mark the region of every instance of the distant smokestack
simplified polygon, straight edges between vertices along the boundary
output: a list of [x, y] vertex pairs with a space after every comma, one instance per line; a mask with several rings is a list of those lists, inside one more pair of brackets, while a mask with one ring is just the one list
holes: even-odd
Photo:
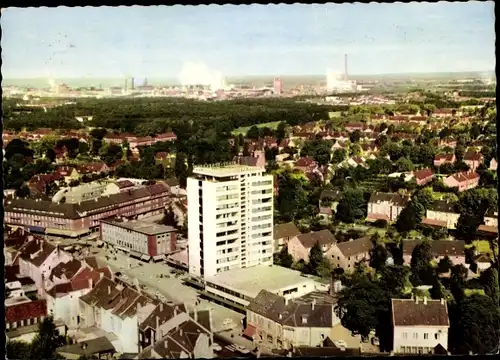
[[131, 90], [134, 90], [134, 86], [135, 86], [134, 82], [134, 78], [132, 76], [131, 81]]
[[346, 53], [345, 56], [345, 64], [344, 77], [344, 81], [348, 82], [348, 57]]

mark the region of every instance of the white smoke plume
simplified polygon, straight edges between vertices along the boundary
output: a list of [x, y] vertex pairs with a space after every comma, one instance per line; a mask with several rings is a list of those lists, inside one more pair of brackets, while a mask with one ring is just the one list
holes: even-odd
[[221, 72], [211, 69], [203, 62], [185, 62], [179, 75], [179, 79], [182, 86], [195, 85], [208, 85], [213, 91], [225, 88], [225, 81], [223, 76]]

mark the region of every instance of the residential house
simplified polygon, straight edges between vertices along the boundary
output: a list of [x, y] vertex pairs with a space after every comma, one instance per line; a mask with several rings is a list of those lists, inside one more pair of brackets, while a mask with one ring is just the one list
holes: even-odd
[[457, 140], [453, 138], [447, 137], [448, 138], [441, 139], [439, 142], [439, 146], [445, 148], [445, 147], [456, 148], [457, 144]]
[[336, 314], [336, 299], [328, 293], [312, 293], [301, 298], [290, 300], [263, 289], [248, 306], [246, 315], [247, 325], [244, 331], [244, 336], [271, 349], [288, 349], [303, 346], [318, 346], [328, 337], [333, 338], [333, 329], [341, 323]]
[[434, 178], [434, 174], [432, 170], [428, 168], [416, 171], [413, 174], [415, 178], [417, 185], [421, 186], [426, 184], [430, 182]]
[[474, 262], [476, 263], [478, 271], [481, 272], [485, 270], [486, 270], [492, 266], [492, 261], [488, 255], [483, 253], [477, 253], [474, 257]]
[[158, 327], [160, 334], [155, 342], [139, 353], [138, 359], [161, 359], [202, 358], [209, 359], [214, 358], [213, 343], [213, 335], [210, 329], [208, 329], [198, 321], [190, 317], [185, 313], [180, 313], [169, 321]]
[[49, 276], [53, 269], [61, 262], [69, 262], [73, 257], [68, 253], [60, 249], [60, 246], [55, 246], [47, 242], [43, 239], [39, 237], [34, 237], [33, 240], [27, 242], [19, 251], [15, 258], [14, 263], [18, 260], [20, 274], [23, 276], [27, 276], [34, 280], [40, 295], [44, 294], [45, 281]]
[[161, 326], [175, 318], [181, 313], [186, 313], [186, 308], [184, 304], [164, 303], [160, 302], [148, 316], [139, 322], [139, 353], [161, 339], [160, 331], [160, 326]]
[[290, 239], [288, 243], [288, 251], [292, 256], [295, 261], [303, 260], [308, 263], [309, 257], [310, 251], [315, 244], [318, 243], [324, 253], [336, 242], [334, 235], [327, 229], [320, 231], [297, 235]]
[[67, 262], [61, 262], [53, 268], [49, 276], [45, 280], [45, 285], [46, 289], [50, 288], [54, 285], [68, 282], [78, 273], [84, 268], [84, 264], [80, 261], [76, 259], [72, 259]]
[[4, 265], [4, 278], [6, 291], [8, 291], [7, 298], [23, 297], [24, 296], [36, 295], [38, 289], [37, 288], [34, 281], [30, 278], [19, 274], [19, 265]]
[[479, 167], [479, 165], [483, 163], [484, 157], [481, 153], [475, 152], [473, 151], [469, 151], [464, 154], [463, 161], [469, 166], [470, 170], [474, 171], [475, 170]]
[[368, 166], [364, 158], [360, 156], [353, 156], [345, 161], [344, 163], [348, 166], [353, 167], [361, 166], [367, 168]]
[[[96, 326], [109, 333], [114, 333], [118, 339], [112, 342], [119, 353], [137, 353], [139, 346], [139, 330], [138, 325], [140, 317], [146, 318], [154, 308], [154, 300], [140, 293], [139, 288], [135, 289], [125, 284], [116, 282], [111, 280], [106, 277], [102, 277], [90, 292], [80, 297], [80, 326]], [[144, 307], [143, 312], [138, 311]]]
[[159, 134], [155, 136], [155, 141], [158, 142], [166, 142], [175, 141], [177, 138], [176, 134], [172, 132], [169, 132], [165, 133]]
[[448, 349], [448, 333], [450, 325], [449, 320], [447, 304], [444, 299], [438, 300], [431, 300], [424, 297], [423, 299], [392, 299], [393, 345], [393, 352], [401, 354], [430, 354], [434, 353], [434, 349], [439, 345], [445, 349]]
[[442, 200], [436, 200], [428, 206], [426, 213], [426, 218], [422, 219], [422, 224], [426, 225], [424, 224], [435, 226], [445, 227], [449, 229], [455, 229], [460, 215], [456, 208], [457, 204], [453, 202]]
[[276, 253], [280, 251], [284, 246], [288, 246], [289, 240], [296, 236], [300, 235], [301, 233], [297, 228], [293, 222], [275, 225], [273, 230], [274, 242], [274, 252]]
[[486, 226], [497, 227], [498, 227], [498, 211], [493, 209], [491, 209], [487, 211], [484, 218], [484, 222]]
[[357, 130], [359, 131], [363, 131], [365, 124], [363, 123], [349, 123], [345, 125], [345, 130], [349, 132], [353, 132]]
[[316, 162], [312, 157], [308, 156], [309, 157], [302, 157], [298, 159], [298, 160], [294, 162], [294, 168], [298, 170], [302, 171], [306, 173], [311, 172], [313, 172], [318, 166]]
[[82, 175], [87, 174], [100, 174], [108, 172], [110, 170], [108, 166], [103, 162], [91, 162], [93, 163], [82, 164], [84, 165], [79, 165], [77, 168], [78, 172]]
[[354, 270], [356, 263], [369, 261], [370, 256], [370, 252], [373, 248], [373, 243], [370, 237], [365, 236], [355, 240], [346, 241], [340, 243], [338, 242], [332, 245], [325, 255], [335, 268], [342, 268], [345, 272], [350, 272]]
[[490, 162], [490, 164], [488, 168], [490, 169], [488, 170], [496, 171], [497, 169], [498, 163], [496, 159], [494, 158], [492, 158]]
[[320, 216], [328, 218], [337, 210], [337, 207], [342, 197], [342, 193], [340, 191], [330, 190], [325, 190], [320, 194], [319, 207], [319, 212]]
[[80, 273], [76, 275], [69, 281], [53, 285], [46, 293], [48, 313], [54, 317], [54, 319], [62, 320], [69, 330], [72, 331], [78, 328], [80, 324], [80, 297], [90, 292], [94, 285], [104, 276], [111, 277], [111, 271], [106, 268], [99, 271], [85, 267]]
[[377, 152], [378, 150], [378, 148], [376, 144], [374, 143], [363, 143], [362, 145], [361, 143], [361, 148], [364, 154], [367, 155], [373, 154]]
[[250, 156], [237, 156], [232, 160], [241, 165], [253, 166], [260, 167], [266, 167], [266, 162], [265, 155], [264, 151], [254, 151], [252, 155]]
[[[100, 337], [88, 339], [84, 341], [71, 344], [59, 347], [56, 349], [56, 353], [68, 360], [74, 360], [91, 358], [92, 359], [111, 359], [115, 358], [116, 352], [115, 348], [105, 335]], [[128, 358], [127, 354], [123, 354]]]
[[347, 143], [344, 141], [337, 140], [332, 146], [331, 149], [331, 151], [334, 151], [340, 149], [346, 149], [347, 147]]
[[480, 176], [474, 171], [466, 171], [464, 172], [456, 173], [449, 176], [444, 179], [443, 182], [445, 185], [451, 188], [455, 187], [458, 188], [458, 191], [461, 192], [477, 187], [479, 183]]
[[400, 213], [404, 208], [409, 200], [409, 198], [399, 194], [395, 193], [385, 193], [377, 192], [372, 194], [368, 203], [367, 219], [368, 221], [385, 220], [389, 222], [396, 221]]
[[438, 167], [443, 165], [446, 164], [453, 164], [457, 161], [456, 160], [455, 154], [451, 154], [439, 153], [441, 154], [437, 154], [434, 159], [434, 166]]
[[[7, 339], [12, 340], [23, 340], [27, 342], [31, 342], [36, 334], [36, 331], [39, 323], [43, 321], [47, 316], [47, 309], [45, 300], [38, 300], [32, 301], [26, 298], [27, 299], [19, 299], [19, 301], [14, 303], [6, 302], [5, 307], [5, 326]], [[57, 323], [56, 325], [59, 331], [61, 329], [61, 324]], [[60, 331], [63, 336], [65, 331]]]
[[[431, 253], [434, 260], [438, 262], [445, 257], [448, 256], [454, 266], [460, 264], [465, 266], [466, 262], [465, 253], [465, 242], [460, 240], [435, 240], [430, 242], [431, 246]], [[419, 240], [404, 240], [402, 245], [403, 259], [405, 263], [410, 264], [413, 251], [417, 245], [423, 242]]]

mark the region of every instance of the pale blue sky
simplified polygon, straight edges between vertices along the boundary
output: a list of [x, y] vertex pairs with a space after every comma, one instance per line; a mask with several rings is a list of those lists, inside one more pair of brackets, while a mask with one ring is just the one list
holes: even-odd
[[488, 71], [495, 68], [494, 2], [442, 3], [437, 4], [415, 3], [406, 4], [278, 5], [170, 7], [30, 8], [9, 8], [2, 13], [2, 73], [5, 78], [54, 77], [119, 77], [124, 76], [177, 77], [186, 62], [201, 62], [225, 75], [281, 75], [324, 74], [327, 68], [340, 72], [343, 68], [343, 53], [349, 55], [349, 74], [368, 74], [424, 72]]

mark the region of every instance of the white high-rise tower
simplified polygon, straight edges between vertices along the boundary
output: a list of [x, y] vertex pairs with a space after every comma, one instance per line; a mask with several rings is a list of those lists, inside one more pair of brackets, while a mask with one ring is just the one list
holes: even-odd
[[231, 164], [225, 165], [206, 166], [193, 169], [193, 177], [187, 179], [188, 207], [188, 217], [189, 273], [202, 278], [210, 277], [216, 274], [234, 269], [250, 267], [258, 265], [273, 265], [273, 176], [265, 174], [265, 168]]

